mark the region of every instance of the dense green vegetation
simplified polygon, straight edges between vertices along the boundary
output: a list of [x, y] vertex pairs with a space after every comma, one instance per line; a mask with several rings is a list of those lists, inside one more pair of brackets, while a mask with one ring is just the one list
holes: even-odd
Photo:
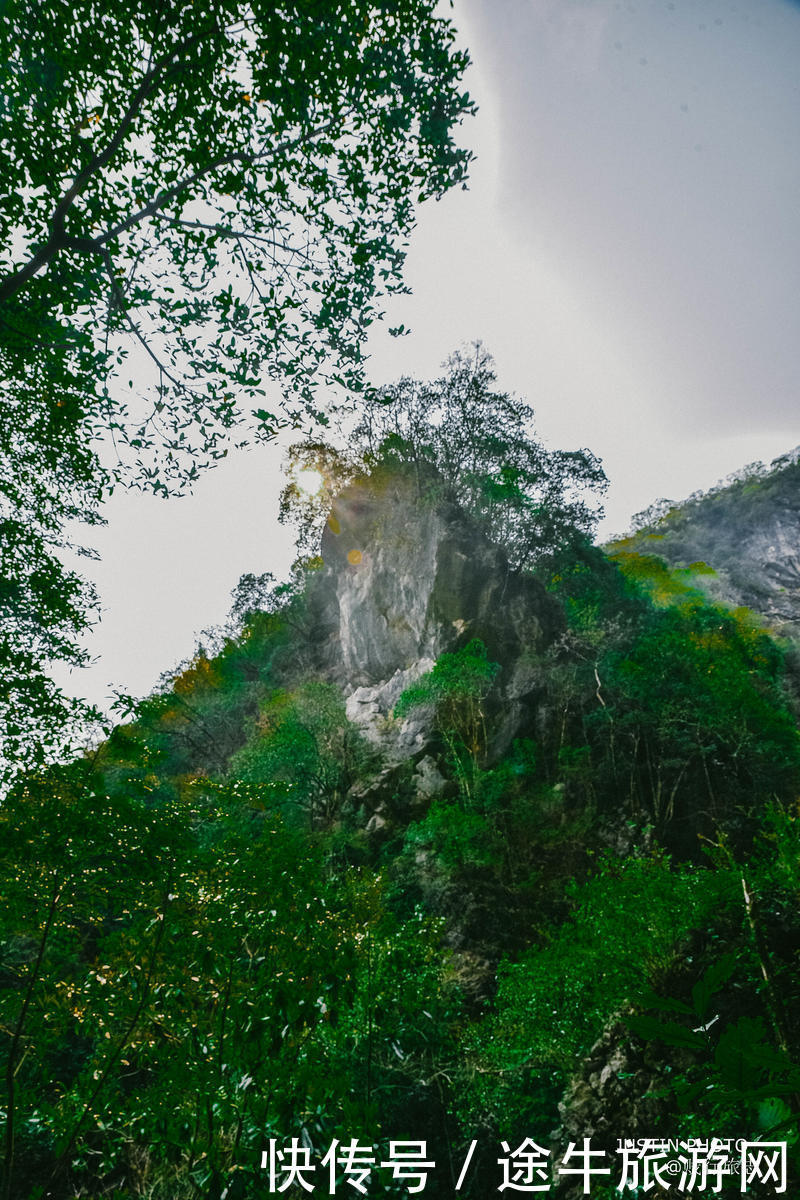
[[[660, 523], [605, 554], [589, 542], [606, 476], [589, 450], [549, 451], [535, 438], [529, 404], [497, 389], [491, 357], [478, 345], [450, 357], [440, 378], [367, 389], [362, 348], [385, 295], [398, 292], [416, 204], [464, 180], [471, 154], [455, 142], [458, 123], [475, 108], [460, 83], [468, 61], [432, 0], [149, 2], [92, 0], [78, 7], [8, 0], [0, 18], [0, 134], [7, 190], [0, 205], [0, 782], [9, 786], [0, 808], [0, 1200], [255, 1200], [267, 1191], [263, 1152], [293, 1139], [325, 1193], [354, 1181], [324, 1150], [357, 1141], [379, 1164], [396, 1140], [426, 1140], [430, 1197], [452, 1196], [468, 1146], [477, 1148], [462, 1196], [496, 1191], [499, 1143], [571, 1141], [590, 1132], [609, 1151], [619, 1137], [720, 1135], [786, 1139], [797, 1171], [800, 1106], [800, 745], [796, 691], [784, 653], [747, 611], [712, 602], [697, 528], [724, 527], [731, 578], [744, 596], [759, 590], [731, 573], [738, 549], [730, 504], [755, 511], [797, 491], [796, 455], [771, 474], [752, 469], [705, 505], [648, 514]], [[118, 725], [90, 749], [73, 750], [83, 712], [58, 693], [47, 671], [53, 661], [80, 663], [96, 597], [60, 557], [76, 524], [94, 525], [115, 485], [177, 491], [223, 454], [242, 418], [256, 437], [331, 417], [319, 410], [319, 384], [361, 397], [346, 449], [312, 438], [294, 448], [294, 467], [319, 471], [323, 487], [310, 497], [290, 478], [282, 514], [297, 524], [300, 559], [290, 584], [245, 575], [235, 591], [230, 625], [142, 702], [119, 702]], [[503, 588], [524, 571], [557, 616], [521, 653], [532, 679], [509, 734], [508, 664], [459, 620], [449, 649], [397, 697], [389, 722], [425, 725], [424, 757], [391, 763], [350, 719], [338, 674], [319, 665], [319, 533], [342, 486], [400, 478], [408, 501], [467, 525], [458, 549], [487, 537], [503, 548]], [[405, 1196], [406, 1182], [376, 1170], [370, 1195]]]
[[81, 526], [102, 521], [102, 503], [116, 487], [134, 486], [165, 495], [182, 491], [245, 437], [262, 437], [328, 417], [334, 401], [366, 390], [363, 344], [386, 296], [403, 290], [403, 261], [419, 203], [464, 181], [471, 153], [456, 143], [457, 126], [475, 107], [460, 85], [468, 55], [454, 47], [455, 29], [430, 0], [284, 0], [214, 0], [213, 4], [179, 0], [86, 0], [72, 7], [57, 0], [4, 0], [0, 16], [0, 153], [4, 166], [0, 207], [0, 663], [0, 785], [18, 762], [45, 761], [71, 740], [74, 708], [52, 685], [48, 663], [85, 661], [82, 634], [94, 615], [96, 596], [60, 553]]
[[[0, 1045], [5, 1064], [3, 1200], [9, 1197], [257, 1197], [266, 1188], [260, 1158], [270, 1139], [301, 1138], [321, 1156], [333, 1140], [358, 1139], [384, 1158], [390, 1138], [425, 1139], [436, 1165], [427, 1194], [449, 1196], [468, 1143], [479, 1142], [465, 1196], [496, 1189], [498, 1140], [546, 1142], [563, 1112], [603, 1117], [595, 1144], [612, 1150], [618, 1135], [797, 1137], [800, 892], [800, 736], [785, 686], [783, 654], [748, 614], [710, 605], [696, 588], [696, 573], [670, 571], [658, 560], [626, 551], [612, 559], [576, 536], [539, 571], [566, 618], [562, 637], [541, 654], [542, 714], [501, 756], [493, 751], [500, 667], [474, 638], [445, 655], [397, 702], [396, 715], [427, 711], [443, 788], [420, 809], [410, 769], [391, 777], [397, 819], [367, 833], [371, 786], [378, 786], [384, 764], [347, 717], [339, 690], [312, 672], [314, 566], [287, 588], [245, 578], [235, 596], [236, 620], [213, 651], [199, 653], [82, 760], [22, 778], [0, 811], [4, 908], [0, 947]], [[607, 1089], [580, 1084], [584, 1063], [606, 1036], [620, 1052]], [[405, 1194], [388, 1172], [376, 1172], [373, 1194]]]

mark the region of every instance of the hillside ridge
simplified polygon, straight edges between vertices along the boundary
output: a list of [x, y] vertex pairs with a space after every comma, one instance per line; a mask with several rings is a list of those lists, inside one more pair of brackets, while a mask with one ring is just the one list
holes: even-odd
[[747, 607], [762, 618], [776, 634], [800, 641], [800, 446], [769, 464], [752, 463], [706, 493], [695, 493], [680, 505], [663, 499], [635, 517], [633, 532], [608, 544], [608, 552], [630, 551], [656, 555], [673, 567], [688, 568], [697, 562], [709, 565], [715, 574], [697, 573], [697, 584], [711, 599], [735, 607]]

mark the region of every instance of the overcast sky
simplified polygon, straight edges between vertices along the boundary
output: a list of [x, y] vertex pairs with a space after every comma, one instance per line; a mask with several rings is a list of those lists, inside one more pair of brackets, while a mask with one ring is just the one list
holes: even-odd
[[[800, 443], [800, 305], [798, 301], [800, 266], [800, 5], [779, 0], [455, 0], [454, 19], [474, 61], [467, 83], [481, 110], [463, 129], [463, 140], [477, 151], [469, 188], [421, 209], [406, 273], [414, 295], [394, 302], [387, 323], [409, 325], [412, 335], [392, 341], [381, 328], [372, 341], [372, 377], [379, 384], [405, 373], [430, 378], [457, 345], [480, 337], [495, 357], [501, 386], [525, 396], [536, 409], [538, 433], [551, 448], [589, 447], [602, 458], [611, 481], [604, 535], [625, 529], [631, 514], [663, 495], [677, 500], [756, 458], [768, 460]], [[88, 644], [98, 660], [92, 670], [61, 677], [69, 689], [102, 703], [111, 686], [144, 695], [161, 674], [191, 653], [197, 632], [224, 619], [232, 588], [243, 571], [285, 573], [294, 555], [276, 518], [280, 451], [264, 448], [230, 460], [200, 482], [193, 497], [166, 502], [132, 494], [116, 497], [107, 506], [108, 527], [92, 534], [102, 561], [91, 566], [104, 606], [103, 621]]]

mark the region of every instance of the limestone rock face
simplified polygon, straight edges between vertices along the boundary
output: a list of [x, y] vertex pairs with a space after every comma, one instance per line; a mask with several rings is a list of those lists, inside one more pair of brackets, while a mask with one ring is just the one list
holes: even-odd
[[632, 539], [633, 549], [663, 557], [670, 565], [687, 566], [702, 560], [713, 568], [717, 575], [698, 579], [711, 598], [733, 606], [743, 605], [763, 617], [771, 628], [800, 642], [800, 449], [773, 464], [772, 471], [737, 481], [673, 508], [657, 522], [636, 534]]
[[538, 688], [537, 659], [563, 628], [560, 608], [535, 579], [512, 572], [502, 550], [487, 539], [475, 522], [455, 506], [420, 497], [412, 477], [394, 474], [346, 490], [337, 500], [321, 541], [323, 566], [313, 589], [320, 668], [343, 688], [349, 716], [390, 760], [422, 757], [429, 738], [431, 714], [420, 709], [400, 723], [391, 714], [400, 693], [431, 668], [438, 657], [479, 637], [485, 644], [491, 660], [502, 664], [497, 686], [504, 714], [503, 728], [496, 730], [497, 752], [502, 752], [516, 734]]

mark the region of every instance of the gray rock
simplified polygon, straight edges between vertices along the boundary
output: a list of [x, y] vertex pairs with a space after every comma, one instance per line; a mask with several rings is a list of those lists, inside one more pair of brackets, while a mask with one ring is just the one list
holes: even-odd
[[699, 562], [709, 564], [715, 574], [698, 574], [693, 582], [713, 600], [733, 607], [744, 606], [761, 616], [773, 630], [800, 643], [800, 464], [797, 450], [772, 464], [772, 469], [747, 474], [704, 495], [697, 494], [682, 504], [670, 507], [655, 521], [639, 531], [624, 545], [641, 553], [657, 555], [673, 566], [686, 567]]
[[416, 765], [413, 781], [418, 795], [424, 798], [430, 799], [442, 794], [446, 786], [446, 780], [439, 770], [432, 756], [426, 755]]
[[433, 667], [433, 659], [422, 658], [405, 670], [397, 669], [390, 678], [375, 685], [358, 687], [346, 697], [346, 712], [349, 720], [358, 726], [371, 744], [389, 758], [401, 761], [415, 756], [425, 745], [431, 714], [427, 709], [419, 709], [402, 720], [393, 716], [393, 709], [402, 692]]
[[563, 629], [560, 607], [534, 578], [511, 571], [504, 552], [486, 538], [479, 525], [454, 505], [421, 498], [412, 477], [389, 473], [345, 490], [336, 501], [323, 535], [321, 549], [324, 566], [310, 588], [318, 668], [343, 688], [349, 717], [389, 762], [423, 757], [431, 740], [432, 711], [420, 708], [401, 721], [392, 712], [401, 693], [430, 669], [442, 653], [458, 649], [477, 637], [485, 643], [490, 659], [499, 663], [496, 712], [504, 714], [493, 730], [493, 751], [501, 754], [530, 719], [538, 701], [540, 654]]

